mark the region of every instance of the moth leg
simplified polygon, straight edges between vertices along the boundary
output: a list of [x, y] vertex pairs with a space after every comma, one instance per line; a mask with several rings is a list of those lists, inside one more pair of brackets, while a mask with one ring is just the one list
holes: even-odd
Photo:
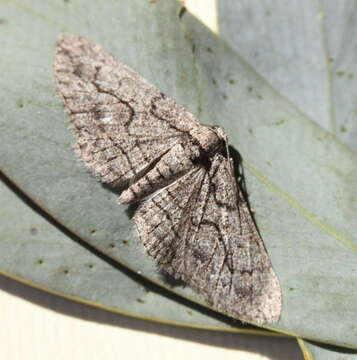
[[199, 155], [191, 148], [189, 149], [181, 144], [177, 144], [156, 163], [154, 167], [150, 170], [145, 175], [129, 186], [127, 190], [123, 191], [118, 201], [123, 204], [133, 203], [142, 199], [157, 190], [164, 187], [185, 173], [194, 166], [193, 161], [191, 161]]

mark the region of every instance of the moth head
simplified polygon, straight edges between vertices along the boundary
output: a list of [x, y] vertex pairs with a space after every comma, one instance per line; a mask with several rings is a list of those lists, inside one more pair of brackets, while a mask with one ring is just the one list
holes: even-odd
[[196, 139], [200, 146], [203, 151], [208, 154], [212, 154], [218, 151], [222, 148], [226, 146], [227, 142], [227, 135], [225, 131], [222, 127], [218, 126], [200, 126], [195, 128], [190, 131], [191, 136]]
[[[230, 155], [228, 143], [228, 136], [224, 128], [220, 126], [212, 126], [213, 132], [214, 130], [217, 136], [220, 140], [221, 146], [221, 148], [225, 148], [225, 156], [229, 159], [230, 159]], [[229, 161], [231, 170], [233, 175], [233, 169], [231, 161]]]
[[224, 128], [220, 126], [215, 126], [217, 125], [210, 127], [211, 129], [217, 136], [222, 142], [227, 143], [228, 143], [228, 136]]

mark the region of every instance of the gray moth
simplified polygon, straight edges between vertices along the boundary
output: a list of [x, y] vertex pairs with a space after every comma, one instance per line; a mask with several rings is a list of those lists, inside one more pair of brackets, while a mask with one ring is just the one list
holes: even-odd
[[181, 279], [196, 291], [216, 309], [234, 317], [259, 324], [275, 322], [279, 319], [282, 305], [280, 285], [246, 202], [234, 176], [232, 161], [227, 150], [227, 135], [222, 127], [201, 125], [194, 116], [130, 68], [108, 53], [99, 45], [79, 36], [62, 35], [58, 40], [54, 64], [54, 70], [58, 93], [70, 118], [70, 127], [76, 136], [75, 151], [91, 173], [103, 182], [114, 186], [129, 184], [128, 188], [119, 196], [119, 202], [126, 204], [141, 201], [140, 205], [133, 218], [140, 241], [159, 266], [175, 278]]

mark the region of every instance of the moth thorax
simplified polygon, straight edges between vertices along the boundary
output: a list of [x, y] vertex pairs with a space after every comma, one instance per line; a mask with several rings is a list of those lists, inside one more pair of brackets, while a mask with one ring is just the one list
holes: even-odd
[[200, 126], [195, 128], [190, 131], [190, 135], [198, 142], [200, 147], [208, 154], [211, 154], [216, 152], [223, 147], [227, 139], [227, 136], [223, 128], [216, 126]]

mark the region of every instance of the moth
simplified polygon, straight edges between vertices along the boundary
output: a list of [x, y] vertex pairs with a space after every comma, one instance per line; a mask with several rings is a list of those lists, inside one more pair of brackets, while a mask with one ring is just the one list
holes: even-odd
[[113, 186], [129, 184], [128, 188], [119, 197], [119, 203], [126, 204], [141, 201], [140, 205], [133, 218], [140, 241], [159, 266], [175, 278], [181, 279], [196, 291], [216, 309], [234, 317], [260, 324], [278, 321], [281, 311], [281, 289], [262, 240], [257, 230], [247, 204], [234, 176], [232, 160], [227, 150], [227, 134], [222, 127], [201, 125], [193, 115], [130, 68], [108, 53], [99, 45], [83, 37], [63, 35], [58, 38], [54, 66], [54, 70], [58, 93], [70, 118], [70, 127], [76, 136], [75, 151], [86, 166], [99, 180]]

